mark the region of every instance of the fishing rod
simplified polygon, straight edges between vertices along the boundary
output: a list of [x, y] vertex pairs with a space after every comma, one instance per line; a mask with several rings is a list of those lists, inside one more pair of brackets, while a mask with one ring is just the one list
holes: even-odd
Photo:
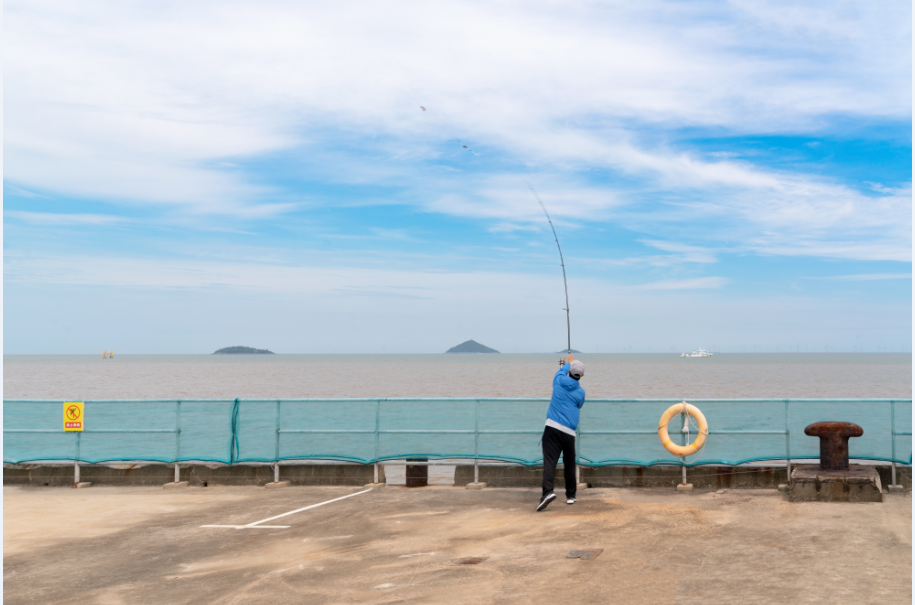
[[[559, 254], [563, 275], [566, 307], [564, 309], [567, 315], [567, 354], [571, 355], [570, 318], [568, 296], [567, 277], [561, 248], [556, 231], [549, 214], [543, 202], [531, 184], [528, 182], [526, 183], [540, 205], [552, 230]], [[466, 144], [462, 144], [462, 147], [477, 157], [479, 154], [470, 149]], [[425, 107], [421, 106], [422, 111], [426, 111]]]
[[565, 296], [566, 306], [563, 310], [567, 312], [567, 348], [568, 354], [571, 354], [570, 324], [569, 309], [567, 281], [565, 267], [560, 245], [553, 223], [543, 202], [531, 184], [527, 183], [529, 188], [539, 203], [550, 225], [559, 253], [563, 276], [565, 292]]

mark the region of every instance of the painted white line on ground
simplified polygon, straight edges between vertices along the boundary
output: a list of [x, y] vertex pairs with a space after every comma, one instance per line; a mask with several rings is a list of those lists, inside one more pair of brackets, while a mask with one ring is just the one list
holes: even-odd
[[291, 527], [289, 526], [257, 526], [251, 527], [244, 525], [202, 525], [201, 528], [226, 528], [243, 529], [247, 528], [260, 529], [283, 529]]
[[335, 502], [372, 491], [372, 489], [369, 489], [351, 494], [345, 496], [309, 506], [298, 509], [246, 525], [245, 527], [251, 527], [270, 521], [300, 512]]
[[372, 491], [372, 489], [365, 490], [327, 501], [308, 506], [259, 521], [244, 525], [202, 525], [201, 528], [223, 528], [246, 529], [252, 528], [257, 529], [279, 529], [288, 528], [291, 526], [272, 526], [260, 525], [263, 523], [304, 511], [362, 494]]

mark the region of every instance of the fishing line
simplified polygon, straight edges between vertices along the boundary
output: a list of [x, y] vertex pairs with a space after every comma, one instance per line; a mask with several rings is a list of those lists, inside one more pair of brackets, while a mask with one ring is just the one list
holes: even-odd
[[[566, 271], [561, 248], [556, 231], [549, 214], [545, 206], [540, 197], [532, 185], [528, 181], [526, 183], [540, 205], [552, 230], [559, 254], [563, 275], [565, 299], [565, 309], [567, 316], [567, 354], [571, 354], [570, 317]], [[475, 156], [481, 155], [474, 151], [465, 144], [461, 146]], [[422, 110], [426, 112], [426, 108], [421, 106]]]
[[531, 184], [527, 183], [529, 188], [539, 203], [550, 225], [559, 253], [563, 276], [565, 292], [565, 298], [566, 306], [563, 310], [567, 312], [567, 348], [568, 354], [571, 354], [570, 324], [569, 309], [567, 281], [565, 266], [557, 234], [549, 214], [543, 202]]

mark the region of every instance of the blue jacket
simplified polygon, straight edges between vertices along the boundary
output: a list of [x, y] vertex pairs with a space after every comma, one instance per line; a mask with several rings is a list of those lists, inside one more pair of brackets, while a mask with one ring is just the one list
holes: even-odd
[[547, 418], [576, 431], [579, 420], [579, 411], [585, 400], [585, 392], [581, 387], [579, 382], [568, 376], [570, 365], [566, 364], [556, 373], [553, 382], [553, 393], [547, 414]]

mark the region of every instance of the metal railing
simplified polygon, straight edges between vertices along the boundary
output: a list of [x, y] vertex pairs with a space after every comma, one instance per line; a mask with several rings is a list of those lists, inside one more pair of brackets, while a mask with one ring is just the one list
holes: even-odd
[[[92, 463], [135, 461], [170, 463], [201, 462], [231, 464], [254, 464], [301, 460], [327, 460], [368, 464], [411, 458], [487, 460], [530, 466], [542, 463], [539, 442], [548, 401], [544, 399], [427, 399], [127, 400], [85, 401], [86, 426], [83, 432], [62, 431], [62, 400], [4, 400], [4, 461], [8, 463], [78, 461]], [[863, 426], [865, 435], [852, 441], [853, 458], [911, 465], [911, 400], [792, 399], [688, 400], [702, 409], [710, 423], [710, 439], [701, 451], [686, 462], [667, 453], [657, 440], [657, 421], [665, 409], [681, 400], [657, 399], [636, 400], [589, 399], [583, 409], [578, 434], [578, 463], [593, 467], [616, 465], [736, 465], [755, 461], [818, 458], [818, 439], [802, 434], [805, 425], [818, 420], [847, 420]]]

